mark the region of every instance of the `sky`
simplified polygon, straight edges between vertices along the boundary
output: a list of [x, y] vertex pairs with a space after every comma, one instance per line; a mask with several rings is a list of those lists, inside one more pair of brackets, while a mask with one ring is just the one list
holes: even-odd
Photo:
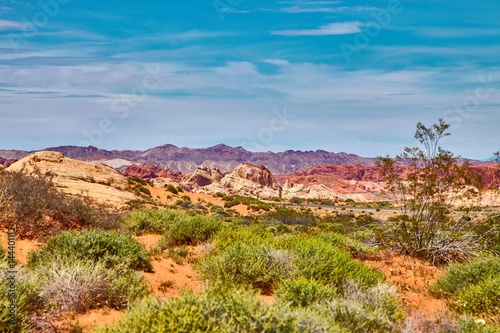
[[308, 1], [220, 0], [146, 1], [44, 0], [36, 1], [0, 0], [0, 149], [36, 150], [61, 145], [94, 146], [105, 149], [145, 149], [165, 144], [195, 148], [212, 146], [222, 143], [254, 151], [315, 150], [346, 152], [368, 157], [399, 154], [407, 146], [415, 146], [414, 133], [418, 121], [430, 126], [441, 118], [451, 124], [451, 135], [442, 142], [443, 147], [463, 157], [480, 159], [489, 157], [500, 148], [500, 2], [493, 0], [383, 0], [346, 1], [316, 0]]

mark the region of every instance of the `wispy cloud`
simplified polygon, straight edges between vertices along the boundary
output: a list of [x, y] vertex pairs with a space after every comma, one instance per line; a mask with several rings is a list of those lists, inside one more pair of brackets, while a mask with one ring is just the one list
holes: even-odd
[[26, 27], [26, 23], [17, 21], [13, 21], [0, 19], [0, 31], [17, 30], [21, 30]]
[[321, 26], [316, 29], [310, 29], [288, 30], [284, 30], [272, 32], [272, 34], [276, 35], [291, 36], [314, 36], [337, 35], [341, 35], [352, 34], [361, 32], [362, 22], [351, 22], [331, 23], [327, 25]]
[[421, 36], [439, 38], [468, 38], [479, 37], [496, 36], [500, 36], [500, 29], [483, 28], [470, 28], [450, 27], [446, 27], [430, 26], [428, 27], [416, 27], [411, 29], [414, 33]]

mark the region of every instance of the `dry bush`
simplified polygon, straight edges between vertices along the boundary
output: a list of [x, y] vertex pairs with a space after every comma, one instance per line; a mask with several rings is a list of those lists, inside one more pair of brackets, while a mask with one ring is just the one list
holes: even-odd
[[17, 172], [0, 172], [0, 219], [5, 227], [15, 227], [19, 237], [44, 239], [61, 231], [77, 227], [96, 227], [106, 229], [114, 229], [119, 227], [120, 215], [111, 211], [104, 206], [93, 203], [87, 198], [72, 197], [56, 191], [53, 181], [53, 176], [49, 173], [44, 173], [36, 169], [30, 173], [25, 170]]

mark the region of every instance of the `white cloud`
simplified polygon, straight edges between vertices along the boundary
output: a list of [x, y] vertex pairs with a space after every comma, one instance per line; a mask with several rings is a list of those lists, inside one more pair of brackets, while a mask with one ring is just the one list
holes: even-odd
[[26, 23], [21, 22], [17, 21], [13, 21], [0, 19], [0, 31], [17, 30], [21, 30], [25, 28], [26, 27]]
[[291, 64], [287, 61], [288, 60], [281, 59], [263, 59], [262, 61], [267, 63], [279, 66], [287, 66]]
[[340, 35], [353, 34], [361, 32], [362, 23], [357, 21], [353, 22], [349, 22], [331, 23], [327, 25], [321, 26], [316, 29], [285, 30], [277, 31], [271, 33], [275, 35], [292, 36], [315, 36], [336, 35]]

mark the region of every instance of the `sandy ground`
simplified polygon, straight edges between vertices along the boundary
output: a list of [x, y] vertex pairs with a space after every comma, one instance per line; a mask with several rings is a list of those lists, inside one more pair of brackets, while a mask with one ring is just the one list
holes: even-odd
[[392, 284], [396, 286], [409, 315], [417, 312], [429, 318], [435, 318], [441, 312], [446, 311], [446, 305], [444, 300], [434, 298], [429, 294], [428, 287], [436, 281], [443, 273], [443, 269], [434, 266], [429, 263], [413, 258], [390, 252], [385, 252], [377, 258], [372, 260], [362, 260], [365, 264], [382, 272]]

